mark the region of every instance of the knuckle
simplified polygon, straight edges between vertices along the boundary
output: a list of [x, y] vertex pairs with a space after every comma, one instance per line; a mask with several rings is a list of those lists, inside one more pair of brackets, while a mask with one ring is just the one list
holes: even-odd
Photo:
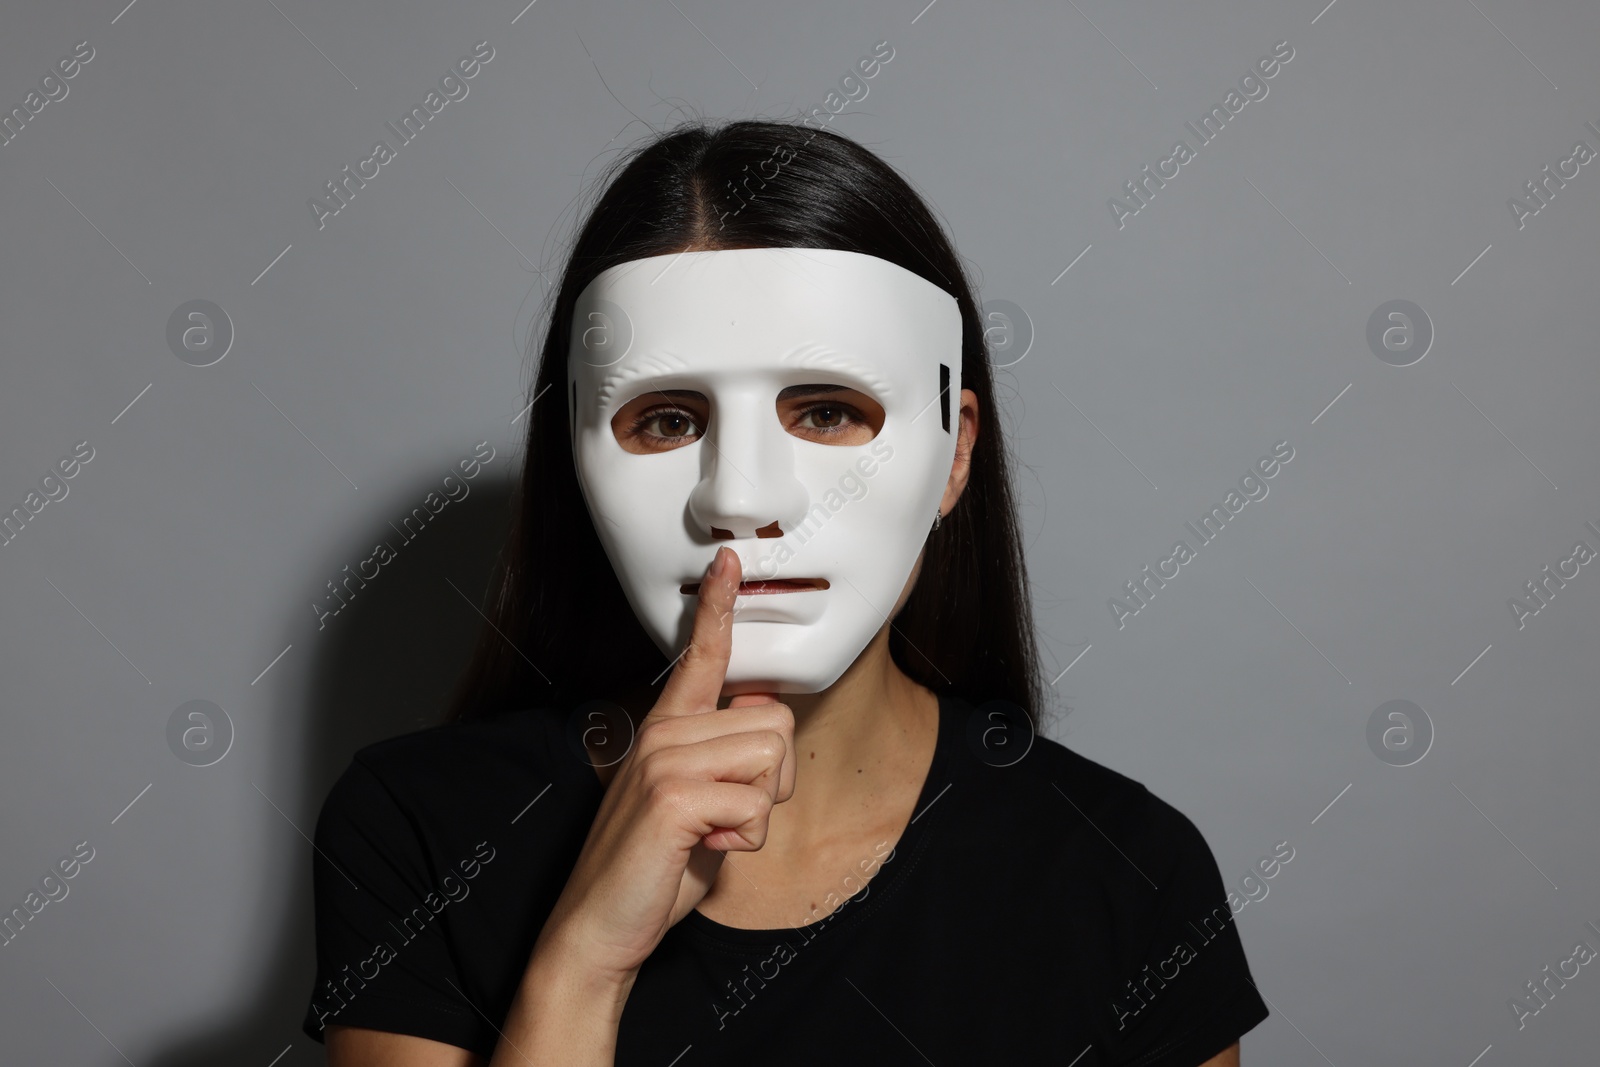
[[680, 815], [685, 808], [683, 783], [673, 780], [654, 783], [651, 793], [651, 803], [659, 814], [670, 818]]
[[651, 753], [667, 745], [668, 721], [663, 719], [657, 719], [648, 722], [641, 726], [637, 733], [635, 740], [635, 748], [644, 753]]
[[643, 782], [660, 789], [666, 785], [662, 754], [660, 750], [640, 752], [637, 761], [638, 774]]
[[787, 752], [787, 742], [783, 735], [776, 731], [760, 731], [757, 735], [759, 742], [759, 752], [769, 762], [775, 762], [781, 759]]
[[707, 644], [707, 633], [697, 631], [691, 638], [679, 663], [679, 669], [693, 673], [702, 670], [709, 660], [713, 662], [715, 658]]

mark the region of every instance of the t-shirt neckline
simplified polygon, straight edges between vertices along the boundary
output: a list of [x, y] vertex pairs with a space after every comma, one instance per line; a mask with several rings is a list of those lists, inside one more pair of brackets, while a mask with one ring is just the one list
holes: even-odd
[[959, 726], [955, 721], [958, 709], [954, 697], [937, 692], [938, 712], [934, 753], [908, 823], [902, 830], [890, 854], [893, 858], [883, 863], [861, 892], [868, 895], [849, 898], [831, 912], [806, 925], [766, 929], [754, 929], [726, 926], [692, 908], [678, 925], [686, 932], [722, 943], [745, 946], [770, 946], [774, 940], [814, 931], [811, 936], [848, 915], [859, 913], [869, 899], [883, 897], [898, 887], [909, 871], [933, 821], [924, 817], [949, 783], [949, 753]]

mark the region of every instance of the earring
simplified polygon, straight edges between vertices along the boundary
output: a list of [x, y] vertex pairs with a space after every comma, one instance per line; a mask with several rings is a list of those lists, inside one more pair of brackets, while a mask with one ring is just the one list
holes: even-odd
[[932, 527], [932, 531], [937, 531], [940, 527], [942, 520], [942, 514], [940, 510], [936, 508], [935, 518]]

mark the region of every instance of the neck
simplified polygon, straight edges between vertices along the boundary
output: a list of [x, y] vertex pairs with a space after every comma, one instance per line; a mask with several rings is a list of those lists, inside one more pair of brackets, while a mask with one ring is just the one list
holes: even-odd
[[906, 675], [894, 662], [888, 648], [889, 627], [885, 626], [841, 678], [826, 690], [813, 694], [780, 694], [795, 714], [796, 793], [784, 807], [784, 821], [791, 835], [802, 842], [827, 836], [828, 826], [859, 820], [863, 806], [871, 806], [886, 793], [904, 791], [909, 776], [918, 787], [927, 769], [920, 757], [931, 732], [937, 730], [938, 700], [933, 693]]

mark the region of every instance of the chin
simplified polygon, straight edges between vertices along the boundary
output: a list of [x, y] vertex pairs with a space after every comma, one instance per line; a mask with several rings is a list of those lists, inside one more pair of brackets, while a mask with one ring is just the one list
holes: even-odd
[[834, 685], [865, 651], [876, 631], [868, 619], [855, 626], [840, 618], [809, 625], [770, 622], [742, 621], [735, 624], [729, 665], [722, 693], [729, 696], [753, 692], [804, 694], [819, 693]]
[[821, 664], [806, 670], [804, 659], [778, 662], [765, 661], [742, 664], [731, 662], [723, 684], [722, 694], [729, 697], [749, 693], [811, 694], [823, 692], [839, 680], [848, 664], [837, 668], [830, 664]]

